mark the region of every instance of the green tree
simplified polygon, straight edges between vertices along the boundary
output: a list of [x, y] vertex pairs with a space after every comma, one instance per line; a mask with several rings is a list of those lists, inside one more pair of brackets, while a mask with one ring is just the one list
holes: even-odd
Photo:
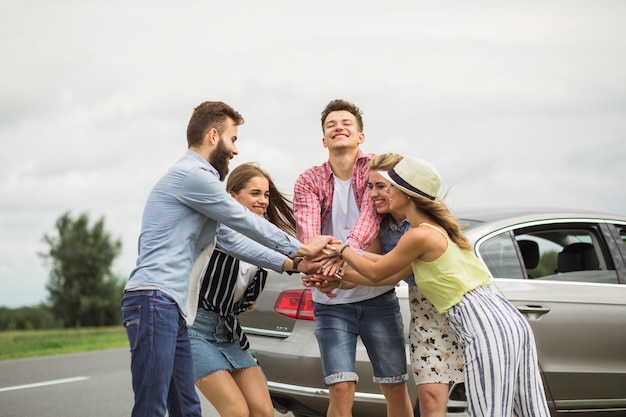
[[539, 262], [536, 268], [532, 270], [529, 270], [529, 272], [533, 277], [538, 278], [546, 276], [555, 274], [557, 263], [557, 251], [547, 251], [541, 255]]
[[113, 240], [105, 228], [105, 222], [102, 216], [91, 228], [88, 214], [84, 213], [74, 220], [67, 211], [56, 222], [56, 235], [44, 235], [43, 240], [49, 247], [48, 251], [39, 254], [49, 269], [49, 281], [46, 287], [49, 292], [49, 301], [52, 313], [57, 320], [65, 327], [79, 327], [108, 326], [121, 322], [120, 304], [122, 295], [123, 282], [112, 274], [110, 270], [114, 259], [119, 255], [122, 245], [119, 239]]
[[37, 306], [21, 307], [13, 309], [4, 307], [0, 307], [0, 331], [11, 330], [35, 330], [56, 328], [60, 326], [55, 320], [49, 307], [42, 303]]

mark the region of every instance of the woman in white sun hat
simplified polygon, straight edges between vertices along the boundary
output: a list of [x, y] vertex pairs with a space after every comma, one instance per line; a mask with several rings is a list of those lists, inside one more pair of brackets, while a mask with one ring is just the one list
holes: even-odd
[[[458, 343], [447, 320], [424, 295], [416, 284], [412, 273], [403, 279], [408, 286], [411, 323], [408, 336], [411, 369], [416, 387], [420, 417], [445, 417], [447, 408], [449, 387], [451, 383], [464, 383], [463, 362], [463, 352]], [[385, 153], [372, 158], [369, 163], [368, 189], [376, 211], [383, 216], [380, 225], [380, 229], [377, 239], [368, 247], [367, 252], [381, 254], [389, 253], [397, 244], [402, 235], [412, 228], [403, 212], [389, 210], [389, 190], [391, 183], [381, 174], [394, 168], [404, 157], [394, 153]], [[303, 285], [310, 287], [315, 287], [333, 298], [337, 287], [341, 282], [341, 289], [348, 289], [358, 285], [378, 285], [349, 268], [344, 272], [342, 281], [328, 282], [328, 277], [324, 275], [306, 275], [303, 279]]]
[[405, 157], [390, 171], [381, 173], [394, 185], [390, 190], [390, 210], [403, 212], [413, 228], [406, 232], [392, 251], [382, 256], [356, 253], [349, 245], [339, 244], [335, 246], [340, 258], [373, 283], [395, 284], [412, 272], [420, 289], [440, 313], [444, 314], [464, 352], [464, 368], [470, 416], [487, 416], [550, 417], [539, 371], [533, 333], [528, 323], [521, 313], [496, 290], [482, 262], [473, 254], [471, 244], [446, 205], [437, 197], [441, 184], [440, 174], [428, 161]]

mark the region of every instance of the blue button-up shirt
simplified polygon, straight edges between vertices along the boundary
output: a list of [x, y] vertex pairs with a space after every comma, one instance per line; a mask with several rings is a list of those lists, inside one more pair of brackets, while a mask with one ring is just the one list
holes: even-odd
[[287, 257], [283, 254], [272, 250], [241, 234], [236, 232], [223, 224], [219, 224], [218, 229], [216, 243], [216, 247], [228, 254], [246, 262], [253, 264], [260, 267], [282, 272], [282, 267]]
[[[200, 252], [214, 240], [218, 224], [222, 223], [276, 251], [294, 257], [301, 245], [298, 240], [290, 236], [266, 220], [254, 214], [230, 196], [219, 179], [219, 174], [207, 161], [194, 151], [188, 150], [161, 178], [149, 194], [144, 210], [138, 246], [138, 258], [125, 289], [152, 287], [159, 289], [171, 296], [176, 302], [183, 315], [187, 315], [186, 307], [191, 269]], [[241, 250], [244, 246], [235, 240], [233, 244]]]
[[[399, 226], [396, 223], [391, 214], [386, 214], [380, 224], [379, 237], [383, 254], [390, 252], [397, 244], [401, 236], [409, 230], [411, 229], [411, 225], [407, 219], [404, 219]], [[410, 285], [416, 285], [413, 274], [412, 273], [403, 280]]]

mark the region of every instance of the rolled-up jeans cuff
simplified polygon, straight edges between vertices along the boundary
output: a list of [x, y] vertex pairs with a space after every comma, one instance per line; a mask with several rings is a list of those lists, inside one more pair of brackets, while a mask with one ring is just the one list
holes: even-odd
[[351, 381], [358, 382], [359, 379], [357, 374], [353, 372], [337, 372], [339, 373], [332, 374], [324, 378], [324, 384], [328, 386], [328, 385], [332, 385], [340, 382], [344, 382]]
[[374, 383], [383, 384], [397, 384], [406, 382], [410, 379], [408, 373], [395, 377], [387, 377], [381, 378], [373, 376], [373, 381]]

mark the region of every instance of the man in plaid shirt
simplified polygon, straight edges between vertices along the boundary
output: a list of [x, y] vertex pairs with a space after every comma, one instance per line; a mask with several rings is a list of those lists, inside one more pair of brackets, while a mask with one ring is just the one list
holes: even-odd
[[[412, 416], [413, 412], [406, 384], [408, 377], [402, 318], [394, 286], [357, 286], [350, 289], [339, 289], [330, 297], [313, 287], [315, 333], [320, 349], [325, 383], [329, 388], [330, 398], [327, 417], [351, 417], [356, 385], [359, 376], [355, 373], [356, 339], [360, 336], [366, 348], [374, 370], [374, 382], [379, 383], [387, 402], [388, 417]], [[303, 242], [321, 234], [330, 235], [356, 249], [366, 249], [378, 235], [380, 218], [375, 209], [368, 190], [369, 161], [374, 155], [365, 153], [359, 148], [364, 139], [362, 113], [356, 105], [344, 100], [332, 100], [322, 112], [323, 144], [329, 151], [329, 160], [321, 165], [309, 168], [298, 177], [294, 189], [293, 205], [298, 239]], [[337, 268], [342, 265], [337, 262], [329, 268]]]

